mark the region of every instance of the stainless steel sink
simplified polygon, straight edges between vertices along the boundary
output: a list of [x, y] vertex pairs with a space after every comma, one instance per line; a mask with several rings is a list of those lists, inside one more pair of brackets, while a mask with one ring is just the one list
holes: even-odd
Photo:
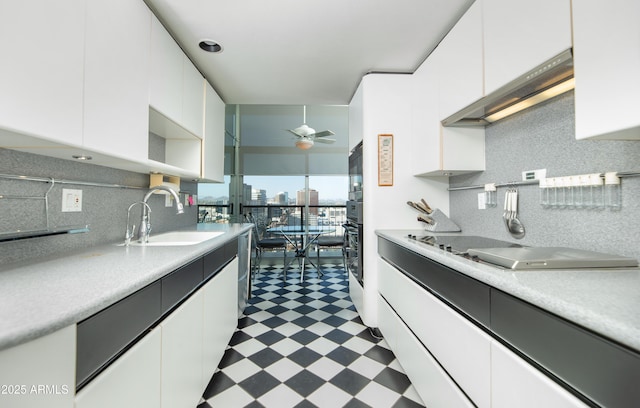
[[130, 242], [130, 246], [180, 246], [195, 245], [224, 234], [226, 232], [220, 231], [175, 231], [154, 235], [150, 235], [147, 243], [142, 243], [135, 241]]

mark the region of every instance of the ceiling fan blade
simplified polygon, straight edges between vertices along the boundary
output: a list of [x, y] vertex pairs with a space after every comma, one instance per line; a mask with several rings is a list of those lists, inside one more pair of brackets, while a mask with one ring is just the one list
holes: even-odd
[[293, 134], [297, 137], [299, 137], [300, 138], [305, 136], [301, 134], [297, 132], [296, 133], [296, 129], [287, 129], [287, 131], [291, 132]]
[[337, 140], [336, 139], [318, 138], [314, 139], [315, 142], [324, 143], [331, 144], [329, 143], [333, 143]]
[[325, 130], [323, 131], [317, 132], [310, 136], [317, 138], [321, 137], [325, 137], [335, 135], [335, 133], [330, 130]]

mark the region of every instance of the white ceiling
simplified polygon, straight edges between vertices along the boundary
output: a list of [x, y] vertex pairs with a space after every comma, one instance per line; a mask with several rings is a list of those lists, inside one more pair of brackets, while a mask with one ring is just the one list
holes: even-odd
[[[432, 50], [474, 0], [181, 0], [145, 0], [198, 68], [228, 104], [347, 105], [363, 75], [372, 71], [395, 72], [413, 72]], [[213, 54], [200, 50], [198, 43], [203, 39], [213, 40], [224, 46], [221, 53]]]

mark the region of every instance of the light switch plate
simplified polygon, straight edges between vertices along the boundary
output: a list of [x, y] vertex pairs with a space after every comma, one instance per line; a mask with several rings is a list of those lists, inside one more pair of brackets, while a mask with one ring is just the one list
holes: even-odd
[[62, 189], [62, 212], [82, 212], [82, 190], [70, 189]]

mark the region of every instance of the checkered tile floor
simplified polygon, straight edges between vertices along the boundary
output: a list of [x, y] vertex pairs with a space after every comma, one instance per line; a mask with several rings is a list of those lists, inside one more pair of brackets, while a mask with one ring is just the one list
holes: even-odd
[[299, 270], [290, 268], [287, 273], [287, 283], [283, 284], [282, 265], [264, 267], [253, 285], [253, 296], [216, 372], [209, 383], [198, 408], [270, 407], [284, 408], [301, 407], [420, 407], [424, 405], [384, 340], [374, 338], [358, 316], [348, 294], [348, 280], [342, 266], [325, 263], [321, 266], [325, 276], [318, 278], [314, 269], [305, 271], [305, 282], [301, 283]]

